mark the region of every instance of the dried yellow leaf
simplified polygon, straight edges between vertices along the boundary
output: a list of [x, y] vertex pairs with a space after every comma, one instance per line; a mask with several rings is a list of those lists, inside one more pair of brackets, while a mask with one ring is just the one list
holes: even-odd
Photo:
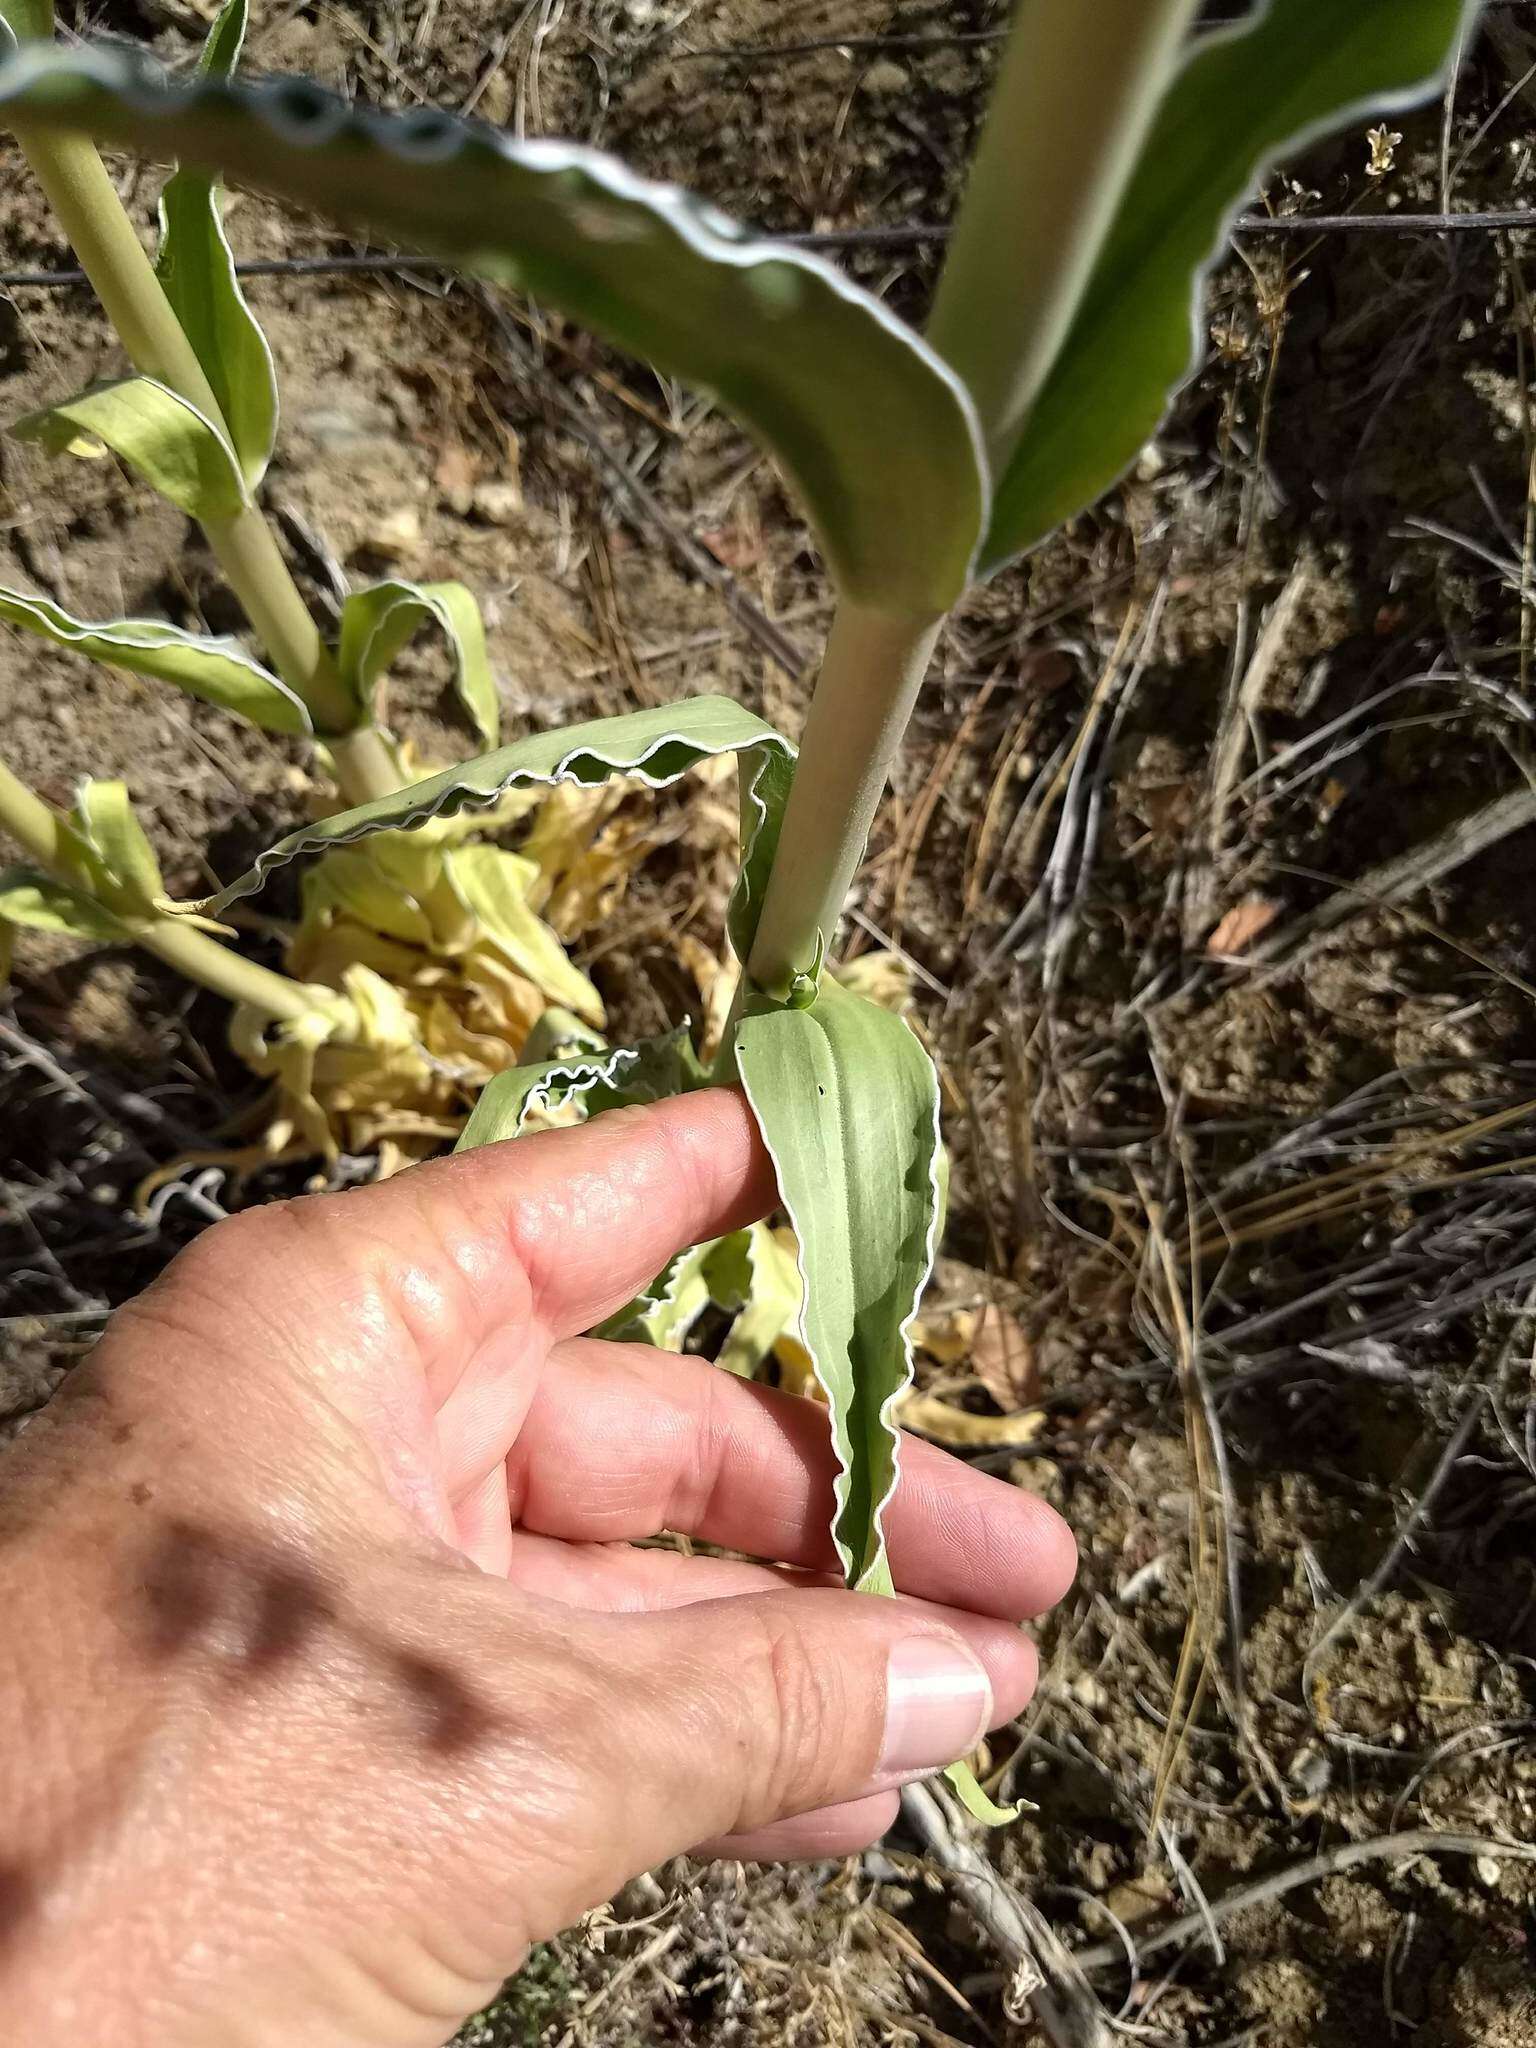
[[918, 1432], [950, 1448], [1016, 1448], [1034, 1441], [1044, 1426], [1045, 1415], [1042, 1409], [1030, 1409], [1000, 1416], [986, 1416], [959, 1409], [930, 1395], [912, 1389], [897, 1402], [896, 1418], [901, 1427]]
[[1224, 915], [1211, 933], [1205, 948], [1208, 958], [1239, 956], [1274, 921], [1279, 911], [1279, 905], [1263, 897], [1253, 896], [1245, 899]]

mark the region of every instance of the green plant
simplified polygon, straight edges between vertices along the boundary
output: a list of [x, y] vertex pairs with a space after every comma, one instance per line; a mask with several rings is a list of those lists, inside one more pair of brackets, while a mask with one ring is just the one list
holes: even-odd
[[466, 2022], [456, 2040], [464, 2048], [533, 2048], [550, 2036], [552, 2028], [569, 2014], [576, 1996], [576, 1986], [557, 1944], [540, 1944], [532, 1949], [517, 1976], [509, 1981], [493, 2004]]
[[[1474, 9], [1455, 0], [1287, 0], [1184, 51], [1196, 0], [1023, 0], [925, 341], [825, 264], [747, 237], [723, 219], [580, 148], [512, 142], [439, 114], [388, 116], [344, 107], [302, 80], [243, 87], [213, 76], [185, 86], [119, 55], [27, 53], [0, 82], [0, 97], [33, 157], [79, 132], [237, 177], [534, 294], [668, 372], [709, 386], [772, 450], [804, 501], [840, 601], [799, 751], [733, 703], [708, 698], [524, 741], [289, 835], [209, 905], [222, 909], [287, 861], [415, 831], [438, 831], [513, 792], [629, 774], [659, 785], [724, 752], [740, 762], [743, 855], [728, 926], [743, 973], [723, 1048], [708, 1072], [684, 1030], [645, 1047], [611, 1050], [549, 1036], [526, 1063], [488, 1086], [460, 1143], [515, 1137], [537, 1103], [601, 1109], [739, 1076], [770, 1149], [799, 1246], [799, 1331], [827, 1397], [839, 1464], [832, 1532], [850, 1584], [890, 1593], [881, 1514], [898, 1475], [891, 1404], [910, 1373], [908, 1330], [935, 1251], [942, 1171], [935, 1070], [910, 1028], [822, 972], [848, 886], [944, 617], [972, 581], [1005, 565], [1112, 484], [1148, 439], [1191, 359], [1191, 292], [1262, 161], [1298, 136], [1430, 89]], [[768, 1249], [759, 1236], [689, 1252], [610, 1328], [674, 1331], [700, 1299], [740, 1300]], [[962, 1773], [974, 1809], [993, 1811]]]
[[[483, 745], [498, 738], [499, 708], [478, 604], [463, 583], [383, 580], [346, 598], [333, 647], [321, 639], [260, 509], [259, 490], [277, 435], [278, 393], [271, 351], [242, 293], [223, 226], [220, 184], [207, 169], [180, 167], [163, 187], [157, 258], [146, 256], [92, 144], [73, 134], [31, 137], [29, 160], [112, 319], [136, 374], [97, 384], [12, 423], [11, 432], [57, 453], [110, 451], [201, 527], [271, 666], [239, 646], [150, 619], [77, 620], [44, 596], [0, 588], [0, 620], [81, 656], [165, 682], [269, 730], [309, 738], [349, 803], [389, 795], [410, 778], [382, 719], [389, 667], [422, 626], [435, 626], [449, 642], [460, 704]], [[31, 924], [101, 939], [135, 939], [237, 1004], [231, 1036], [251, 1066], [278, 1081], [278, 1105], [252, 1163], [286, 1152], [388, 1146], [393, 1157], [433, 1149], [462, 1122], [461, 1104], [514, 1054], [550, 1001], [600, 1026], [602, 1001], [534, 907], [560, 877], [549, 863], [460, 836], [373, 845], [322, 864], [305, 878], [303, 914], [287, 945], [288, 976], [265, 971], [168, 909], [160, 876], [117, 783], [87, 790], [74, 823], [54, 817], [0, 765], [0, 814], [37, 866], [0, 875], [0, 930]], [[247, 0], [227, 0], [208, 35], [199, 72], [212, 80], [232, 75], [246, 34]], [[20, 0], [0, 12], [27, 41], [51, 35], [50, 9]], [[115, 847], [105, 844], [91, 819], [108, 804], [120, 824]]]

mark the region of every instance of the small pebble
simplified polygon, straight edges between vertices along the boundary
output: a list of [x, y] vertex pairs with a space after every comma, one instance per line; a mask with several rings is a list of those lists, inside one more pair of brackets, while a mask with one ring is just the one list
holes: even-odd
[[517, 484], [504, 481], [488, 480], [477, 485], [473, 491], [472, 505], [473, 513], [488, 524], [502, 526], [514, 524], [521, 517], [524, 502], [520, 488]]
[[863, 83], [867, 91], [883, 95], [892, 95], [905, 92], [910, 86], [909, 74], [900, 64], [888, 59], [880, 59], [870, 66], [864, 77]]

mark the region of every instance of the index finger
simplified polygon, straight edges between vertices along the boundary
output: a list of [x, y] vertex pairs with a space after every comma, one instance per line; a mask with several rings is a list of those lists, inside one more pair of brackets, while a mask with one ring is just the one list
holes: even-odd
[[527, 1281], [533, 1312], [555, 1338], [590, 1330], [645, 1288], [680, 1250], [760, 1220], [778, 1199], [772, 1164], [742, 1091], [723, 1087], [602, 1114], [580, 1127], [521, 1136], [415, 1170], [391, 1185], [430, 1200], [440, 1190], [480, 1226], [487, 1242], [500, 1242]]

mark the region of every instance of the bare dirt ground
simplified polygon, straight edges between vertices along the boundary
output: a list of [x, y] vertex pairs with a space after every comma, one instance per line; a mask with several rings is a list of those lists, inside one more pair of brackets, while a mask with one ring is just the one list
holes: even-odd
[[[1055, 1499], [1082, 1538], [1081, 1586], [1044, 1632], [1041, 1697], [990, 1764], [1040, 1811], [978, 1845], [1002, 1886], [1032, 1900], [1136, 2040], [1272, 2048], [1536, 2048], [1536, 1869], [1525, 1859], [1536, 1792], [1536, 1438], [1530, 1316], [1536, 1273], [1536, 947], [1533, 943], [1532, 327], [1525, 234], [1245, 232], [1208, 292], [1208, 363], [1126, 485], [956, 619], [862, 877], [850, 947], [898, 946], [943, 1071], [956, 1186], [939, 1309], [986, 1311], [981, 1328], [937, 1313], [923, 1386], [970, 1417], [968, 1454]], [[269, 488], [305, 564], [463, 576], [483, 594], [513, 730], [712, 688], [795, 728], [805, 691], [783, 642], [812, 657], [828, 607], [807, 535], [769, 467], [712, 408], [533, 310], [415, 276], [253, 282], [284, 375], [285, 426]], [[400, 104], [424, 98], [535, 132], [588, 136], [783, 233], [944, 222], [954, 204], [1003, 16], [989, 1], [689, 0], [276, 0], [258, 5], [249, 58]], [[857, 1864], [791, 1872], [664, 1870], [547, 1952], [465, 2042], [851, 2044], [1022, 2040], [1015, 1969], [913, 1832]], [[135, 1183], [250, 1103], [255, 1087], [223, 1048], [221, 1011], [122, 954], [27, 939], [0, 1032], [5, 1214], [0, 1216], [0, 1414], [35, 1410], [100, 1326], [219, 1205], [281, 1191], [184, 1177], [142, 1217]], [[7, 639], [0, 669], [5, 754], [55, 801], [84, 773], [127, 775], [176, 887], [192, 893], [305, 813], [304, 755], [158, 689]], [[1383, 174], [1353, 132], [1272, 179], [1263, 206], [1283, 216], [1514, 208], [1531, 198], [1536, 6], [1498, 7], [1443, 103], [1394, 122]], [[0, 574], [69, 603], [236, 624], [187, 525], [106, 463], [63, 473], [0, 443]], [[619, 912], [583, 950], [622, 1031], [652, 1029], [694, 999], [681, 933], [718, 945], [721, 893], [686, 794], [655, 811], [655, 848]], [[9, 418], [113, 360], [85, 294], [16, 288], [0, 300], [0, 397]], [[185, 58], [201, 25], [192, 0], [114, 0], [97, 24]], [[0, 263], [30, 270], [67, 260], [6, 153]], [[920, 318], [934, 248], [845, 248], [859, 278]], [[230, 219], [242, 255], [314, 254], [351, 246], [243, 200]], [[427, 654], [396, 705], [420, 746], [465, 749]], [[146, 220], [156, 179], [127, 172]]]

